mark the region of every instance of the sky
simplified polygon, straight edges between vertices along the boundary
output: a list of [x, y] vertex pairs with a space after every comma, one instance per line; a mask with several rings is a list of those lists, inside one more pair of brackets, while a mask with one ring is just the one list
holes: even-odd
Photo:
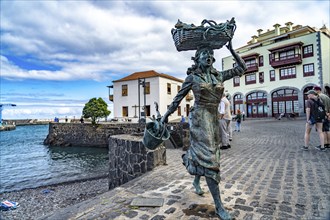
[[[223, 23], [235, 16], [237, 28], [232, 43], [234, 48], [244, 46], [259, 29], [273, 29], [273, 25], [277, 23], [283, 26], [289, 21], [296, 25], [300, 25], [321, 28], [324, 24], [329, 28], [329, 18], [330, 4], [328, 0], [320, 1], [304, 0], [278, 1], [183, 1], [166, 0], [146, 1], [117, 1], [99, 0], [87, 1], [23, 0], [19, 1], [11, 0], [1, 0], [0, 35], [1, 44], [0, 65], [0, 104], [16, 104], [16, 107], [4, 107], [2, 114], [2, 119], [52, 119], [56, 117], [81, 118], [83, 106], [92, 98], [101, 97], [107, 102], [109, 111], [113, 109], [112, 103], [108, 99], [108, 85], [112, 85], [112, 81], [122, 78], [135, 72], [153, 70], [182, 79], [186, 77], [186, 69], [192, 65], [191, 57], [194, 56], [194, 51], [177, 52], [172, 39], [171, 30], [179, 19], [184, 23], [199, 25], [203, 19], [213, 20], [219, 23]], [[225, 47], [215, 51], [216, 62], [213, 66], [221, 71], [221, 58], [231, 55]]]

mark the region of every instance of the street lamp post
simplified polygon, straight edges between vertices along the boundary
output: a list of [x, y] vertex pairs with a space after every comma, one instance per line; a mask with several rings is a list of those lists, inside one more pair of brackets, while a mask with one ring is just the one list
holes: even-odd
[[109, 101], [113, 102], [113, 94], [111, 94], [111, 89], [113, 89], [113, 85], [107, 86], [108, 88]]
[[141, 116], [141, 112], [140, 105], [141, 107], [140, 100], [140, 86], [144, 87], [143, 88], [144, 102], [143, 108], [145, 121], [146, 123], [146, 97], [145, 78], [139, 78], [138, 81], [138, 97], [139, 113], [139, 125], [141, 121], [140, 122]]

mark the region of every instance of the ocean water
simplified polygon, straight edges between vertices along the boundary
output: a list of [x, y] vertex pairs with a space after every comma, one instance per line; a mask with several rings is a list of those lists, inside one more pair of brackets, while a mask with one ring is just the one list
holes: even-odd
[[106, 148], [80, 147], [51, 147], [42, 144], [48, 133], [48, 125], [30, 125], [28, 126], [17, 126], [15, 130], [9, 131], [4, 131], [0, 132], [0, 192], [19, 190], [27, 188], [31, 188], [71, 181], [93, 178], [106, 175], [108, 171], [108, 151]]

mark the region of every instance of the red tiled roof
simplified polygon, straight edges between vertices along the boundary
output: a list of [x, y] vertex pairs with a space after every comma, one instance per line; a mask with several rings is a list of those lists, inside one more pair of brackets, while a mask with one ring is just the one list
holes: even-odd
[[120, 82], [125, 81], [136, 80], [140, 78], [148, 78], [157, 77], [161, 77], [169, 79], [180, 82], [183, 82], [183, 80], [177, 78], [166, 74], [155, 72], [157, 71], [151, 70], [147, 70], [149, 71], [136, 72], [132, 74], [118, 80], [112, 81], [115, 82]]

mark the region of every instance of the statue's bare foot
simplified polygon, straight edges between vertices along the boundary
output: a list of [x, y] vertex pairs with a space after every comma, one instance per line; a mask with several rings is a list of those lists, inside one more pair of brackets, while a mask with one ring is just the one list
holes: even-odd
[[222, 207], [218, 210], [217, 208], [217, 213], [216, 213], [220, 218], [222, 220], [232, 220], [232, 218], [230, 214], [227, 210]]
[[203, 193], [205, 192], [201, 189], [199, 181], [197, 184], [194, 180], [193, 185], [195, 188], [195, 190], [196, 194], [201, 195], [205, 194]]

